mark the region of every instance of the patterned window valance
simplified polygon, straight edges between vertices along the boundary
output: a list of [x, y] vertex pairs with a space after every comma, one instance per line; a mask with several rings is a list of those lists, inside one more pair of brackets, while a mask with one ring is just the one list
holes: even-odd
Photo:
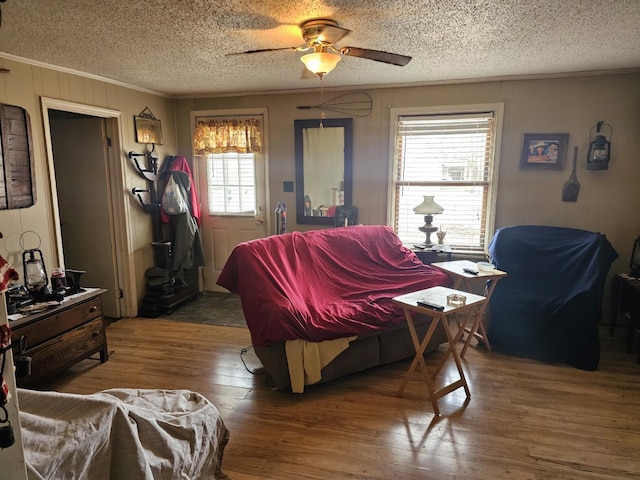
[[258, 153], [262, 152], [262, 119], [254, 118], [248, 119], [217, 119], [197, 120], [194, 138], [194, 151], [196, 155], [204, 155], [216, 153], [227, 153], [231, 152], [242, 153]]

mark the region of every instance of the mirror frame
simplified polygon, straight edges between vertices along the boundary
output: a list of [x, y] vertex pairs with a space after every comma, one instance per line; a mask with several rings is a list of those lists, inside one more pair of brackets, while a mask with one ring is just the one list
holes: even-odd
[[[298, 224], [334, 225], [335, 221], [334, 217], [304, 216], [304, 169], [303, 146], [303, 130], [307, 128], [320, 128], [320, 119], [310, 119], [308, 120], [294, 120], [295, 156], [296, 219]], [[332, 119], [323, 119], [322, 123], [324, 127], [344, 127], [344, 205], [352, 205], [353, 140], [353, 118], [334, 118]]]

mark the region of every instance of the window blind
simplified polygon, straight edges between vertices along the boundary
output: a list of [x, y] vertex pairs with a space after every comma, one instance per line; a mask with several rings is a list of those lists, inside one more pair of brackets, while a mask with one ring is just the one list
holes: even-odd
[[256, 195], [255, 174], [254, 153], [233, 153], [212, 154], [206, 155], [206, 165], [208, 192], [208, 209], [210, 214], [229, 214], [256, 215]]
[[493, 112], [474, 113], [470, 114], [432, 115], [402, 115], [398, 117], [396, 129], [394, 185], [394, 227], [404, 243], [421, 243], [425, 241], [424, 233], [419, 232], [418, 227], [424, 224], [424, 217], [413, 212], [413, 208], [421, 203], [424, 195], [433, 195], [435, 201], [443, 207], [444, 213], [434, 216], [433, 225], [446, 232], [445, 243], [456, 249], [484, 251], [485, 245], [487, 203], [492, 179], [494, 125]]

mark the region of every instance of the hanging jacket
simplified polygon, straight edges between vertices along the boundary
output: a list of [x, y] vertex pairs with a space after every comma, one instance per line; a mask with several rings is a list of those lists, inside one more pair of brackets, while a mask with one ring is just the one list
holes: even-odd
[[[187, 175], [190, 181], [190, 188], [188, 188], [188, 197], [191, 214], [194, 218], [198, 226], [200, 225], [201, 217], [201, 206], [198, 198], [192, 173], [189, 165], [185, 157], [181, 156], [175, 156], [167, 168], [164, 172], [166, 177], [165, 184], [169, 177], [166, 173], [176, 171], [183, 172]], [[170, 223], [170, 215], [169, 215], [161, 209], [160, 215], [162, 223]]]

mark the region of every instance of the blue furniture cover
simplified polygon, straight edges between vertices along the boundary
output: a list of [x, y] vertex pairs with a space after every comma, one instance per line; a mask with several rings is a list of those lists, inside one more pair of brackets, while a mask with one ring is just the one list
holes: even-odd
[[598, 325], [602, 318], [602, 297], [609, 268], [618, 255], [613, 247], [603, 234], [578, 229], [547, 226], [521, 225], [498, 229], [489, 247], [490, 258], [497, 268], [506, 272], [508, 276], [497, 283], [490, 301], [490, 319], [488, 334], [492, 346], [499, 350], [547, 361], [560, 361], [584, 370], [594, 370], [598, 367], [600, 356]]

